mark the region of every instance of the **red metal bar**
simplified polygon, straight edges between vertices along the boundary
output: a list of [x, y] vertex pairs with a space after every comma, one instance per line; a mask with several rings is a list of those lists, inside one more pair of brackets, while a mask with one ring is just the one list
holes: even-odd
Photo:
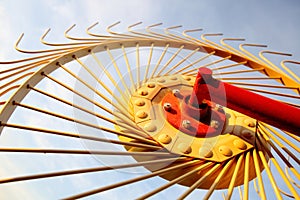
[[263, 96], [217, 80], [212, 77], [212, 71], [207, 68], [200, 68], [197, 75], [192, 94], [190, 100], [190, 104], [194, 105], [206, 99], [244, 114], [248, 116], [294, 134], [300, 137], [300, 109], [284, 103], [268, 98]]

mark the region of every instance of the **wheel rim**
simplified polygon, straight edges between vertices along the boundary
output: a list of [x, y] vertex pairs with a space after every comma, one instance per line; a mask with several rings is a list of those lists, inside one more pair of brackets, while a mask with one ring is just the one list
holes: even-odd
[[[139, 198], [167, 196], [176, 198], [193, 197], [200, 195], [204, 198], [223, 196], [235, 198], [240, 195], [245, 199], [255, 197], [266, 198], [292, 196], [299, 198], [299, 186], [298, 161], [299, 149], [296, 145], [300, 137], [282, 131], [258, 121], [254, 131], [256, 141], [253, 148], [247, 148], [226, 160], [221, 162], [199, 158], [194, 159], [186, 153], [171, 152], [156, 139], [149, 136], [149, 131], [141, 129], [134, 114], [127, 111], [131, 109], [130, 100], [134, 92], [149, 83], [171, 75], [181, 74], [185, 76], [195, 76], [198, 67], [209, 67], [213, 69], [214, 76], [225, 81], [294, 105], [299, 107], [299, 77], [283, 64], [280, 68], [269, 62], [263, 55], [266, 51], [261, 53], [261, 60], [243, 49], [250, 44], [243, 44], [239, 50], [233, 49], [223, 39], [219, 45], [205, 38], [214, 34], [202, 35], [201, 40], [190, 37], [187, 30], [182, 36], [166, 28], [165, 33], [148, 28], [145, 32], [132, 31], [123, 35], [110, 31], [111, 36], [101, 36], [90, 33], [94, 38], [72, 38], [81, 41], [72, 44], [58, 45], [63, 47], [53, 52], [49, 51], [44, 58], [36, 59], [26, 66], [16, 64], [21, 68], [2, 72], [7, 78], [2, 87], [3, 102], [1, 113], [1, 139], [5, 141], [1, 151], [5, 161], [9, 155], [9, 159], [16, 166], [21, 164], [17, 157], [24, 156], [26, 169], [20, 171], [6, 170], [6, 176], [0, 180], [1, 185], [5, 188], [19, 184], [28, 185], [37, 180], [52, 187], [62, 176], [64, 181], [71, 183], [73, 173], [73, 180], [95, 174], [100, 178], [105, 177], [105, 181], [96, 182], [88, 187], [77, 187], [72, 184], [73, 189], [62, 189], [57, 191], [57, 198], [67, 197], [75, 198], [109, 194], [104, 191], [126, 191], [126, 198]], [[42, 159], [41, 163], [43, 171], [26, 162], [36, 162]], [[134, 182], [138, 191], [131, 194], [127, 189]], [[46, 167], [46, 159], [52, 160], [56, 167]], [[76, 158], [65, 167], [65, 159]], [[13, 94], [3, 94], [10, 90], [17, 89]], [[18, 136], [19, 141], [6, 141]], [[247, 136], [241, 136], [242, 141], [247, 141]], [[28, 187], [39, 188], [35, 183]], [[135, 166], [144, 166], [139, 171]], [[86, 160], [90, 165], [81, 163]], [[126, 171], [126, 176], [119, 175]], [[174, 89], [167, 84], [166, 88]], [[76, 159], [82, 160], [79, 165]], [[57, 160], [51, 158], [52, 153]], [[228, 184], [222, 185], [226, 179]], [[180, 184], [189, 186], [183, 188]], [[243, 124], [249, 128], [250, 124]], [[192, 179], [195, 174], [200, 175]], [[29, 115], [31, 119], [25, 119]], [[234, 169], [246, 169], [241, 171]], [[183, 180], [189, 180], [187, 184]], [[205, 190], [195, 189], [199, 187]], [[273, 195], [268, 193], [274, 191]]]

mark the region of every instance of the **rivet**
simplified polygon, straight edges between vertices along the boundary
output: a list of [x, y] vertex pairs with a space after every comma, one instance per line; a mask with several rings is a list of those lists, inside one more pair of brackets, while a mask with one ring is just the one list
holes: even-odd
[[188, 120], [183, 120], [182, 122], [182, 126], [187, 129], [189, 129], [191, 126], [191, 122]]
[[182, 153], [187, 154], [191, 153], [192, 151], [192, 150], [191, 146], [185, 143], [180, 143], [178, 146], [178, 148]]
[[177, 80], [177, 77], [174, 76], [169, 79], [173, 80]]
[[157, 80], [159, 83], [164, 83], [165, 81], [165, 79], [161, 79]]
[[248, 149], [247, 148], [247, 147], [246, 143], [239, 139], [235, 139], [233, 142], [234, 146], [242, 150]]
[[210, 125], [212, 127], [216, 129], [220, 128], [219, 127], [219, 122], [215, 120], [211, 120]]
[[202, 156], [206, 158], [211, 158], [213, 155], [213, 151], [212, 153], [211, 147], [207, 146], [202, 146], [199, 151], [200, 156]]
[[169, 135], [165, 134], [163, 134], [159, 136], [158, 139], [161, 143], [165, 144], [169, 144], [172, 140], [172, 139]]
[[163, 106], [166, 111], [170, 111], [172, 108], [171, 104], [169, 103], [164, 103], [164, 105]]
[[178, 89], [173, 89], [172, 92], [174, 96], [178, 97], [180, 94], [180, 90]]
[[147, 117], [149, 115], [144, 111], [141, 110], [137, 112], [136, 115], [137, 117], [143, 119]]
[[145, 101], [141, 99], [137, 99], [134, 103], [136, 104], [134, 105], [140, 106], [144, 106], [145, 105]]
[[248, 127], [254, 128], [256, 125], [254, 120], [249, 119], [245, 119], [244, 121], [245, 125], [246, 123]]
[[149, 132], [153, 132], [156, 131], [157, 127], [152, 123], [149, 123], [145, 125], [144, 128], [145, 130]]
[[242, 132], [242, 136], [248, 139], [251, 139], [253, 136], [252, 132], [251, 132], [248, 130], [243, 130]]
[[151, 83], [153, 82], [147, 84], [148, 89], [149, 88], [154, 88], [156, 86], [155, 83]]
[[232, 151], [229, 147], [225, 146], [220, 146], [219, 148], [219, 152], [225, 156], [230, 157], [228, 156], [232, 156], [233, 152]]
[[140, 90], [139, 93], [140, 95], [144, 96], [148, 95], [148, 91], [144, 90]]

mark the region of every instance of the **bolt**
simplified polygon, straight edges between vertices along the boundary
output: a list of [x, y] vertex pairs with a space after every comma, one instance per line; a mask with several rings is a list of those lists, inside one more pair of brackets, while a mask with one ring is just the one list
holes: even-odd
[[144, 90], [140, 90], [139, 93], [140, 95], [144, 96], [148, 95], [148, 91]]
[[190, 147], [188, 144], [184, 143], [180, 143], [178, 146], [178, 148], [182, 153], [187, 154], [191, 153], [192, 151], [191, 145]]
[[215, 120], [211, 120], [210, 125], [212, 127], [216, 129], [218, 129], [220, 124], [219, 123], [219, 122]]
[[173, 80], [177, 80], [177, 77], [172, 77], [169, 79]]
[[157, 129], [155, 125], [151, 123], [149, 123], [145, 125], [144, 128], [145, 130], [149, 132], [153, 132], [157, 130], [155, 129]]
[[172, 107], [170, 103], [164, 103], [164, 105], [163, 106], [166, 111], [171, 111]]
[[201, 157], [202, 156], [206, 158], [211, 158], [213, 156], [212, 147], [209, 145], [204, 145], [199, 149], [199, 153]]
[[246, 123], [248, 127], [254, 128], [256, 125], [254, 121], [254, 120], [249, 119], [245, 119], [244, 121], [245, 125]]
[[165, 144], [169, 144], [172, 140], [172, 139], [169, 135], [165, 134], [163, 134], [159, 136], [158, 139], [161, 143]]
[[191, 126], [191, 122], [188, 120], [183, 120], [182, 122], [182, 126], [187, 129], [189, 129]]
[[155, 87], [155, 83], [151, 83], [153, 82], [147, 84], [148, 89], [149, 88], [154, 88]]
[[237, 139], [233, 141], [234, 146], [238, 148], [239, 149], [243, 150], [247, 149], [247, 147], [246, 143], [239, 139]]
[[165, 82], [165, 79], [159, 79], [158, 82], [163, 83]]
[[137, 117], [143, 119], [147, 117], [149, 115], [144, 111], [141, 110], [137, 112], [136, 115]]
[[228, 157], [232, 156], [233, 152], [232, 151], [229, 147], [225, 146], [220, 146], [219, 148], [219, 152], [225, 156]]
[[145, 105], [145, 101], [141, 99], [137, 99], [135, 102], [135, 105], [140, 106], [144, 106]]
[[175, 89], [173, 90], [172, 91], [173, 95], [177, 97], [180, 96], [180, 90], [179, 89]]

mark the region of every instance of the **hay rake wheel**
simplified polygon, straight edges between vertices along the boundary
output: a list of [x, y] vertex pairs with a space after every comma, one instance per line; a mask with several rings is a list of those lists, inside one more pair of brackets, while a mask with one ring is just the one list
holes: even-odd
[[[129, 26], [127, 33], [118, 33], [111, 30], [117, 23], [107, 27], [108, 35], [100, 35], [91, 31], [97, 24], [93, 25], [87, 29], [88, 38], [78, 38], [68, 35], [73, 26], [65, 32], [65, 36], [74, 41], [70, 43], [50, 43], [45, 40], [49, 30], [41, 38], [42, 43], [57, 48], [37, 51], [22, 50], [18, 46], [23, 36], [17, 41], [16, 49], [22, 52], [40, 55], [21, 60], [2, 62], [3, 66], [10, 66], [0, 71], [1, 77], [0, 93], [1, 101], [0, 125], [1, 161], [12, 164], [1, 167], [5, 173], [0, 178], [0, 188], [6, 191], [22, 187], [43, 194], [48, 190], [56, 193], [55, 198], [73, 199], [87, 197], [96, 198], [109, 196], [144, 199], [163, 197], [173, 199], [193, 198], [242, 199], [255, 198], [268, 199], [299, 198], [299, 130], [289, 125], [278, 126], [265, 123], [264, 119], [257, 119], [228, 108], [215, 104], [215, 97], [211, 97], [210, 101], [200, 102], [196, 111], [209, 110], [210, 116], [219, 116], [218, 120], [211, 117], [199, 122], [199, 116], [190, 118], [190, 112], [184, 112], [185, 96], [190, 98], [199, 68], [211, 68], [214, 78], [230, 84], [284, 103], [294, 109], [293, 118], [299, 119], [300, 86], [297, 71], [287, 67], [285, 63], [299, 64], [299, 62], [287, 60], [282, 61], [280, 68], [266, 58], [265, 53], [287, 55], [279, 52], [261, 51], [258, 57], [246, 50], [246, 46], [263, 47], [265, 45], [241, 44], [238, 49], [230, 46], [227, 41], [244, 41], [236, 38], [223, 38], [219, 44], [206, 38], [221, 34], [203, 34], [200, 39], [188, 35], [201, 29], [187, 30], [180, 34], [171, 30], [178, 27], [170, 27], [162, 31], [153, 29], [157, 24], [147, 27], [145, 31], [132, 29], [140, 23]], [[210, 135], [196, 127], [204, 127], [215, 133]], [[174, 115], [169, 109], [174, 109], [174, 104], [181, 115]], [[5, 199], [5, 193], [0, 195]]]

